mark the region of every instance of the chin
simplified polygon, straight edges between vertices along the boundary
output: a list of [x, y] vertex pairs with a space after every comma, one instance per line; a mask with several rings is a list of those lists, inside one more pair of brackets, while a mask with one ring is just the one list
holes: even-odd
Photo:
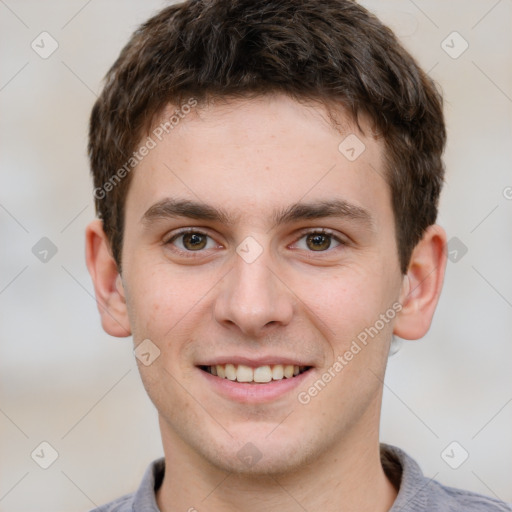
[[261, 476], [277, 476], [290, 473], [296, 470], [306, 463], [300, 453], [294, 452], [293, 456], [285, 453], [268, 455], [266, 456], [262, 455], [260, 459], [257, 458], [252, 461], [239, 460], [238, 454], [230, 454], [230, 456], [221, 458], [217, 458], [209, 461], [219, 469], [231, 473], [242, 476], [250, 476], [254, 477]]
[[246, 441], [233, 441], [225, 446], [219, 446], [215, 449], [202, 454], [205, 459], [215, 467], [224, 471], [242, 476], [246, 475], [254, 477], [261, 476], [277, 476], [294, 472], [312, 461], [320, 451], [321, 447], [308, 446], [303, 439], [292, 440], [286, 439], [275, 440], [271, 442], [263, 436], [256, 438], [252, 436], [246, 437]]

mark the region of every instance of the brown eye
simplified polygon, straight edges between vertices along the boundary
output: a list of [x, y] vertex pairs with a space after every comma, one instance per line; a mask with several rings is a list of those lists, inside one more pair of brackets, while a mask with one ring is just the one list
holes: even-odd
[[208, 250], [217, 247], [215, 242], [208, 234], [198, 231], [193, 231], [189, 231], [178, 233], [166, 242], [166, 244], [174, 246], [181, 252], [198, 252], [204, 249]]
[[294, 248], [309, 252], [323, 252], [330, 253], [337, 248], [346, 244], [342, 239], [335, 234], [329, 231], [323, 229], [315, 230], [303, 232], [303, 234], [294, 245]]
[[207, 242], [207, 236], [199, 233], [186, 233], [182, 235], [183, 245], [187, 250], [193, 251], [202, 249], [206, 246]]
[[306, 236], [306, 244], [308, 248], [314, 251], [323, 251], [329, 249], [331, 245], [331, 239], [332, 239], [331, 235], [328, 235], [320, 233], [313, 233]]

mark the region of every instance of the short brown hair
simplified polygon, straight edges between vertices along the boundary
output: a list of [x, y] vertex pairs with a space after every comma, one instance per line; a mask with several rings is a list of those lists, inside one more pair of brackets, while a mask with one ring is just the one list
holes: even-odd
[[376, 132], [385, 140], [386, 180], [390, 186], [401, 270], [406, 273], [412, 251], [429, 225], [435, 223], [444, 170], [441, 158], [446, 138], [441, 97], [434, 84], [397, 40], [392, 31], [364, 8], [350, 0], [188, 0], [167, 7], [146, 22], [135, 32], [106, 76], [105, 86], [92, 110], [89, 132], [89, 156], [94, 179], [96, 208], [111, 246], [114, 257], [120, 269], [124, 221], [124, 207], [131, 176], [126, 165], [145, 133], [149, 132], [154, 119], [168, 104], [181, 105], [184, 99], [192, 97], [205, 102], [212, 98], [249, 97], [278, 92], [284, 93], [299, 101], [308, 99], [322, 102], [326, 107], [337, 105], [344, 108], [356, 122], [361, 113], [368, 115]]

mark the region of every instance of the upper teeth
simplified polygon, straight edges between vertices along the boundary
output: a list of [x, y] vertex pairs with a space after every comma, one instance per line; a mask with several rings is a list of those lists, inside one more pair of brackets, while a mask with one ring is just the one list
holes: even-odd
[[293, 365], [266, 365], [254, 368], [244, 365], [225, 364], [205, 367], [210, 373], [221, 378], [225, 378], [234, 381], [249, 383], [250, 382], [265, 383], [274, 380], [281, 380], [284, 378], [290, 378], [297, 375], [308, 367]]

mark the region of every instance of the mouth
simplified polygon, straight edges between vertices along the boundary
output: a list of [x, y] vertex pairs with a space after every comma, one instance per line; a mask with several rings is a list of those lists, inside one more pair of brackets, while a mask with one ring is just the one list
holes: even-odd
[[297, 377], [311, 370], [312, 366], [303, 366], [288, 364], [285, 365], [281, 364], [265, 365], [254, 367], [242, 364], [237, 364], [227, 363], [207, 366], [202, 365], [197, 368], [213, 376], [218, 378], [240, 383], [253, 384], [267, 384], [274, 381], [280, 381]]

